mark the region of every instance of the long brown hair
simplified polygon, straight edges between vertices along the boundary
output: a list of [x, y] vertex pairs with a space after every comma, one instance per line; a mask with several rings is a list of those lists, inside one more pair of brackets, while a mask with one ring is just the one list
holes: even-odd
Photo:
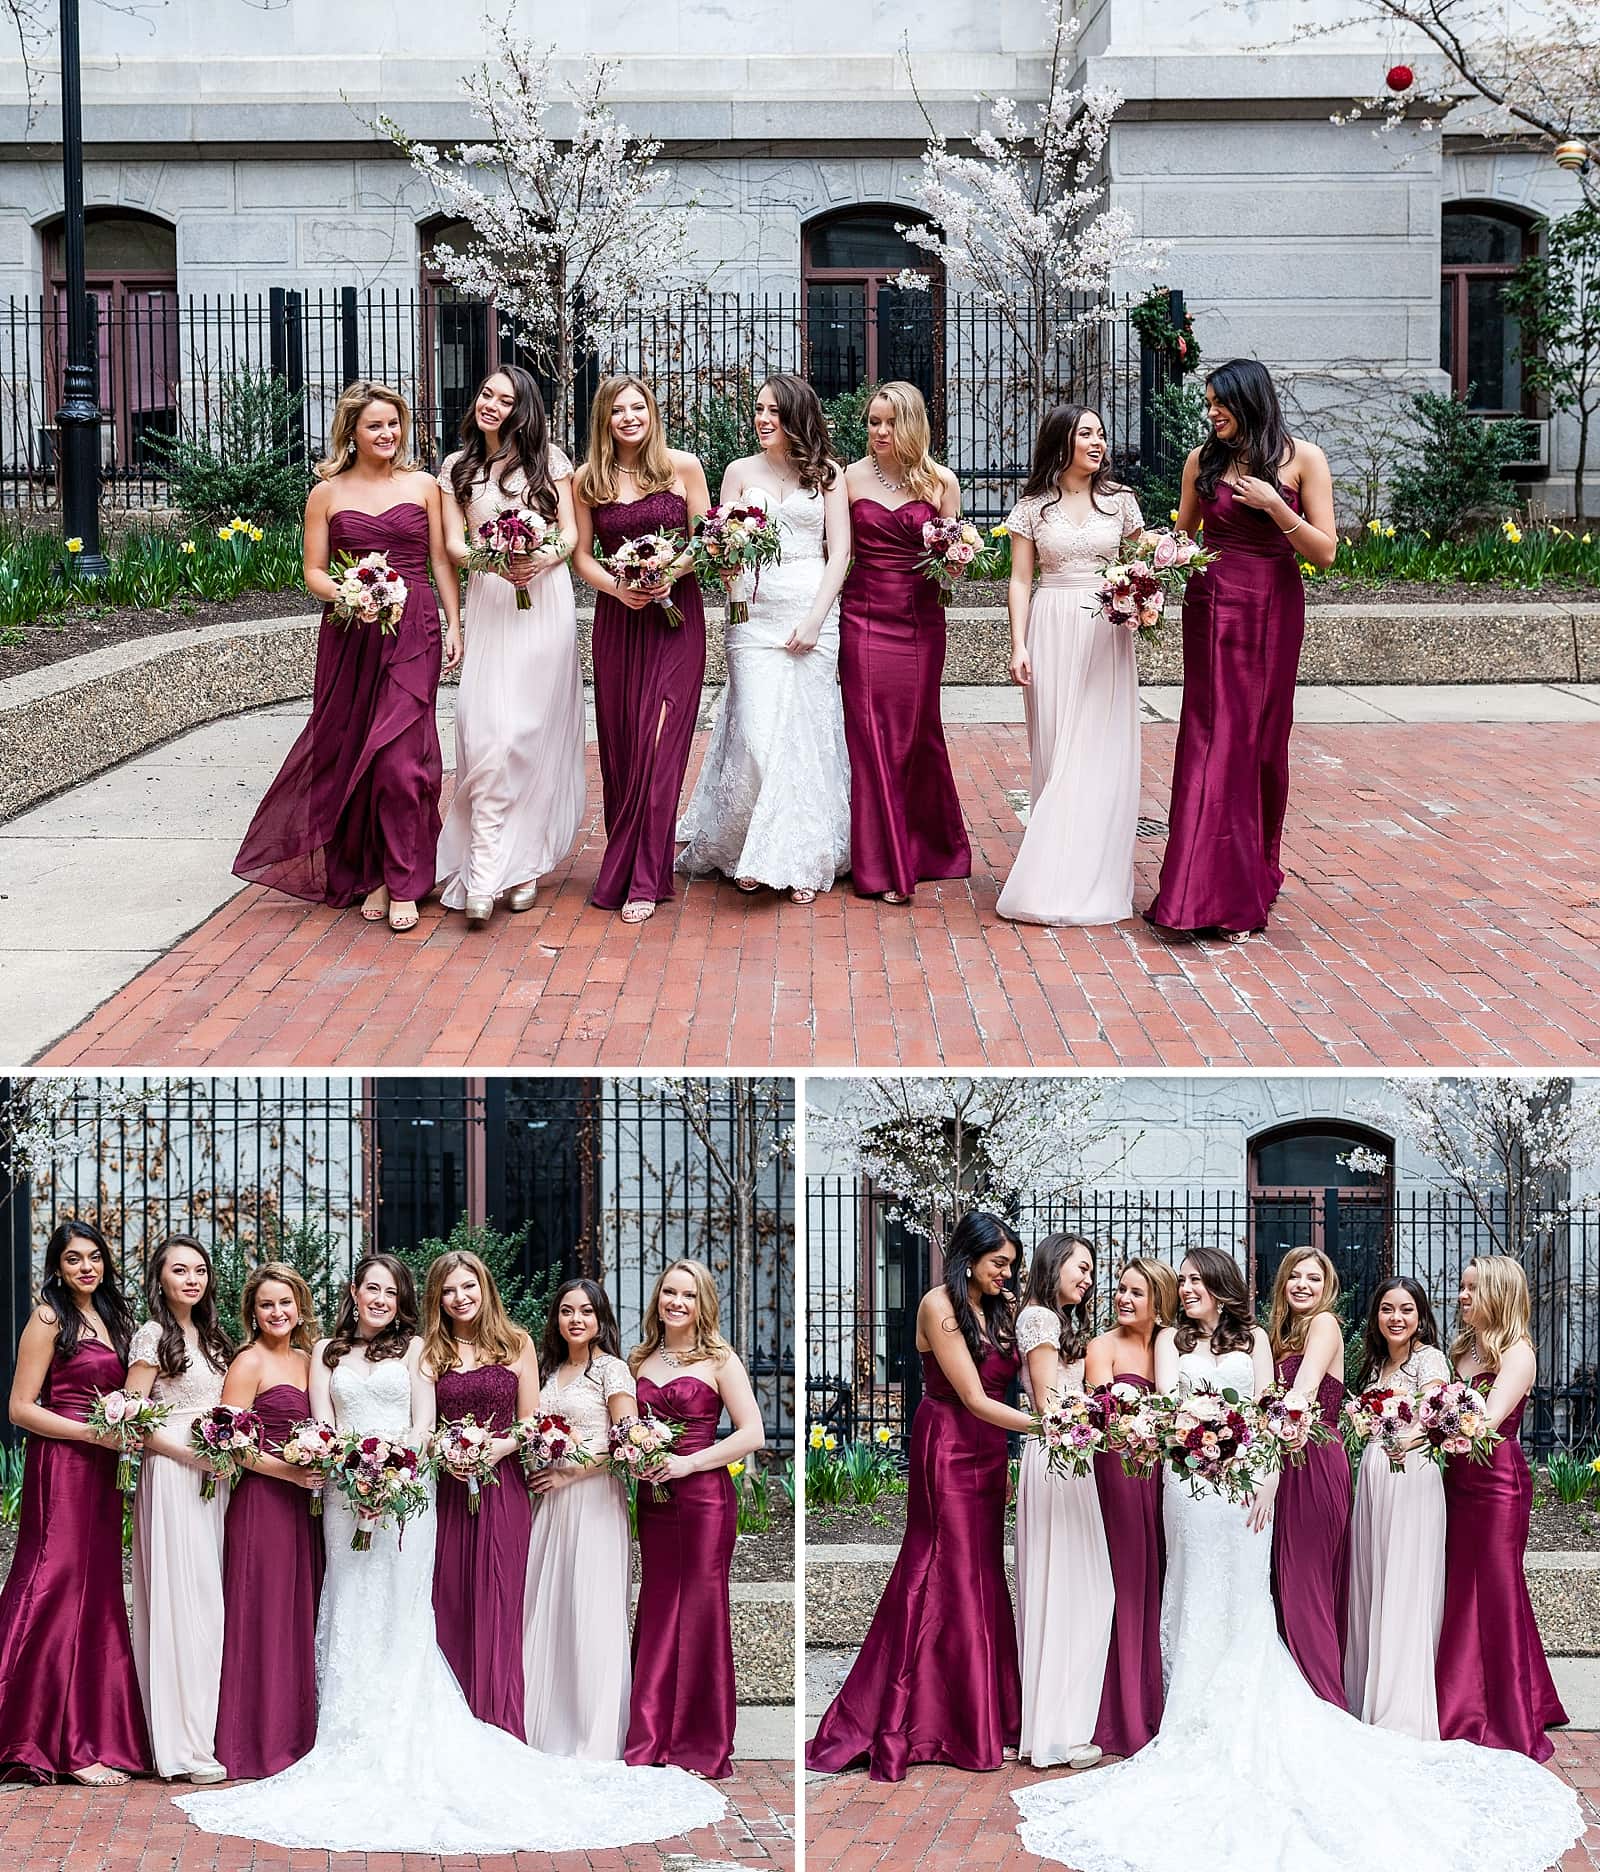
[[[1085, 415], [1093, 414], [1105, 426], [1099, 410], [1087, 404], [1071, 403], [1054, 405], [1043, 417], [1037, 435], [1022, 498], [1046, 496], [1043, 512], [1062, 499], [1061, 479], [1071, 466], [1077, 447], [1077, 427]], [[1122, 489], [1111, 472], [1109, 448], [1088, 483], [1091, 505], [1097, 511], [1109, 513], [1115, 510], [1110, 498]]]
[[[1303, 1352], [1311, 1320], [1323, 1313], [1333, 1314], [1337, 1320], [1337, 1303], [1341, 1289], [1338, 1273], [1329, 1257], [1319, 1248], [1306, 1248], [1286, 1253], [1278, 1263], [1270, 1302], [1268, 1332], [1275, 1364], [1285, 1357]], [[1316, 1260], [1325, 1279], [1322, 1302], [1310, 1314], [1298, 1314], [1292, 1309], [1286, 1290], [1295, 1268], [1306, 1259]]]
[[[486, 374], [463, 418], [459, 431], [462, 447], [452, 464], [450, 479], [453, 494], [464, 512], [472, 499], [475, 484], [497, 474], [502, 490], [519, 469], [526, 484], [521, 494], [550, 523], [556, 519], [560, 505], [551, 473], [548, 417], [541, 392], [530, 371], [510, 363]], [[496, 456], [491, 464], [486, 439], [476, 420], [476, 406], [485, 388], [495, 375], [505, 377], [512, 387], [514, 404], [499, 433]]]
[[216, 1374], [224, 1374], [235, 1351], [217, 1316], [215, 1297], [215, 1276], [212, 1261], [203, 1244], [189, 1234], [174, 1234], [163, 1239], [148, 1262], [145, 1280], [145, 1296], [148, 1315], [162, 1327], [157, 1356], [157, 1370], [166, 1378], [177, 1379], [189, 1366], [189, 1356], [183, 1333], [166, 1295], [160, 1276], [169, 1252], [182, 1247], [200, 1257], [206, 1270], [206, 1290], [190, 1312], [202, 1357]]
[[1078, 1234], [1054, 1233], [1040, 1241], [1030, 1262], [1022, 1299], [1022, 1306], [1036, 1305], [1053, 1312], [1060, 1323], [1060, 1355], [1065, 1365], [1083, 1356], [1092, 1331], [1093, 1279], [1083, 1299], [1069, 1308], [1063, 1307], [1058, 1296], [1060, 1268], [1074, 1250], [1081, 1247], [1089, 1252], [1092, 1267], [1095, 1257], [1095, 1244]]
[[[1251, 1351], [1253, 1342], [1253, 1327], [1244, 1277], [1232, 1256], [1217, 1248], [1202, 1246], [1186, 1249], [1182, 1259], [1193, 1263], [1211, 1297], [1218, 1303], [1219, 1319], [1208, 1340], [1211, 1352], [1219, 1356], [1230, 1350]], [[1174, 1341], [1180, 1354], [1194, 1350], [1202, 1337], [1201, 1325], [1182, 1312], [1181, 1301]]]
[[368, 1362], [404, 1357], [410, 1341], [418, 1333], [419, 1319], [415, 1283], [409, 1267], [396, 1256], [386, 1253], [369, 1253], [359, 1260], [343, 1293], [334, 1329], [322, 1352], [325, 1366], [331, 1371], [357, 1344], [359, 1317], [354, 1295], [368, 1269], [381, 1267], [393, 1277], [396, 1287], [396, 1316], [364, 1348]]
[[592, 1366], [596, 1353], [621, 1358], [619, 1330], [609, 1297], [601, 1285], [585, 1277], [575, 1277], [562, 1283], [550, 1301], [539, 1353], [541, 1376], [545, 1379], [566, 1362], [569, 1346], [560, 1329], [560, 1306], [570, 1292], [581, 1291], [590, 1302], [596, 1317], [596, 1337], [590, 1344], [586, 1366]]
[[636, 1375], [644, 1362], [663, 1344], [665, 1335], [660, 1316], [660, 1297], [666, 1278], [677, 1272], [688, 1272], [696, 1289], [695, 1339], [688, 1362], [711, 1360], [719, 1365], [732, 1354], [732, 1348], [720, 1333], [720, 1302], [715, 1282], [708, 1267], [691, 1257], [673, 1260], [663, 1268], [654, 1285], [641, 1326], [642, 1338], [628, 1356], [629, 1369]]
[[424, 1340], [423, 1358], [435, 1376], [456, 1369], [460, 1355], [459, 1343], [442, 1306], [443, 1287], [449, 1275], [461, 1269], [469, 1270], [478, 1280], [481, 1298], [475, 1341], [481, 1363], [502, 1366], [513, 1364], [529, 1340], [527, 1334], [509, 1316], [490, 1270], [478, 1255], [462, 1250], [450, 1250], [439, 1256], [429, 1265], [422, 1308]]
[[308, 1354], [313, 1350], [319, 1331], [314, 1299], [308, 1283], [300, 1273], [286, 1262], [268, 1261], [253, 1268], [245, 1281], [241, 1297], [240, 1311], [247, 1345], [256, 1343], [262, 1334], [255, 1316], [255, 1303], [261, 1287], [270, 1282], [286, 1285], [293, 1294], [299, 1317], [288, 1337], [289, 1346]]
[[825, 491], [833, 487], [839, 471], [823, 408], [814, 388], [803, 377], [790, 373], [780, 373], [766, 378], [758, 388], [757, 397], [764, 391], [771, 391], [792, 461], [796, 469], [803, 491]]
[[866, 407], [869, 416], [872, 403], [881, 399], [887, 401], [894, 412], [895, 455], [908, 491], [914, 497], [938, 507], [942, 497], [942, 484], [930, 452], [931, 432], [926, 404], [920, 390], [908, 381], [892, 380], [875, 387]]
[[356, 461], [355, 432], [362, 414], [373, 403], [387, 402], [396, 408], [400, 416], [400, 433], [395, 453], [390, 465], [394, 472], [408, 471], [416, 466], [410, 454], [411, 412], [405, 397], [384, 384], [369, 380], [359, 380], [346, 387], [337, 401], [329, 434], [328, 453], [314, 466], [317, 479], [329, 480], [353, 467]]
[[670, 456], [656, 399], [644, 379], [628, 374], [616, 374], [602, 380], [592, 401], [587, 458], [574, 471], [574, 495], [592, 508], [615, 501], [619, 490], [616, 445], [611, 429], [611, 414], [618, 398], [628, 389], [638, 390], [647, 405], [650, 422], [632, 480], [638, 498], [672, 488], [677, 474]]

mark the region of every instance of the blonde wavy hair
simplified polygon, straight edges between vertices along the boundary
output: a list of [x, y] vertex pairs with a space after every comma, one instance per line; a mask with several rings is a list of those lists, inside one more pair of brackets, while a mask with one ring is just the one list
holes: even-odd
[[[1319, 1248], [1306, 1248], [1285, 1254], [1279, 1262], [1275, 1274], [1269, 1310], [1268, 1334], [1274, 1361], [1302, 1352], [1311, 1321], [1323, 1312], [1337, 1315], [1337, 1303], [1341, 1290], [1339, 1276], [1330, 1258]], [[1287, 1287], [1295, 1269], [1306, 1259], [1316, 1261], [1325, 1279], [1322, 1300], [1312, 1312], [1302, 1315], [1294, 1312], [1288, 1299]]]
[[895, 456], [908, 491], [915, 497], [937, 506], [942, 498], [942, 487], [935, 462], [929, 452], [931, 435], [927, 408], [920, 389], [908, 382], [894, 380], [878, 385], [869, 399], [866, 410], [869, 416], [872, 404], [879, 400], [887, 401], [894, 413]]
[[1150, 1289], [1152, 1308], [1151, 1344], [1161, 1328], [1175, 1324], [1178, 1314], [1178, 1288], [1176, 1272], [1168, 1263], [1138, 1255], [1125, 1261], [1118, 1270], [1117, 1279], [1118, 1285], [1124, 1275], [1130, 1272], [1140, 1275]]
[[481, 1363], [503, 1366], [515, 1362], [527, 1342], [527, 1334], [509, 1316], [492, 1275], [480, 1257], [468, 1251], [446, 1251], [428, 1266], [422, 1309], [423, 1359], [435, 1377], [457, 1368], [460, 1356], [459, 1345], [442, 1303], [443, 1288], [449, 1276], [462, 1268], [474, 1274], [480, 1287], [481, 1301], [475, 1341]]
[[256, 1343], [262, 1334], [255, 1316], [255, 1302], [261, 1287], [269, 1282], [277, 1282], [291, 1288], [299, 1314], [299, 1321], [289, 1335], [289, 1345], [310, 1354], [320, 1333], [314, 1299], [308, 1283], [296, 1269], [283, 1262], [269, 1261], [253, 1267], [245, 1281], [240, 1300], [241, 1322], [247, 1345]]
[[650, 422], [632, 481], [638, 499], [671, 488], [676, 478], [656, 399], [643, 379], [626, 373], [605, 377], [597, 389], [591, 408], [587, 457], [573, 475], [574, 496], [593, 508], [616, 500], [619, 490], [616, 447], [611, 428], [611, 414], [618, 397], [630, 388], [639, 392], [648, 407]]
[[695, 1340], [686, 1362], [709, 1360], [719, 1365], [732, 1355], [732, 1348], [720, 1333], [720, 1303], [715, 1282], [709, 1268], [696, 1259], [682, 1258], [669, 1262], [658, 1277], [649, 1300], [642, 1325], [642, 1340], [628, 1355], [628, 1366], [636, 1376], [642, 1365], [665, 1343], [660, 1314], [660, 1297], [666, 1280], [676, 1272], [687, 1272], [692, 1279], [696, 1293]]
[[1520, 1342], [1531, 1342], [1531, 1302], [1525, 1271], [1518, 1260], [1508, 1255], [1474, 1256], [1466, 1266], [1477, 1271], [1473, 1309], [1479, 1323], [1471, 1327], [1461, 1322], [1448, 1350], [1453, 1366], [1474, 1346], [1486, 1367], [1497, 1372], [1506, 1351]]
[[322, 480], [329, 480], [354, 466], [356, 456], [354, 442], [356, 428], [364, 411], [374, 403], [386, 402], [397, 408], [401, 421], [399, 441], [391, 466], [400, 473], [416, 467], [410, 453], [411, 411], [404, 396], [388, 386], [372, 380], [359, 380], [346, 387], [337, 401], [329, 436], [328, 452], [315, 466], [315, 475]]

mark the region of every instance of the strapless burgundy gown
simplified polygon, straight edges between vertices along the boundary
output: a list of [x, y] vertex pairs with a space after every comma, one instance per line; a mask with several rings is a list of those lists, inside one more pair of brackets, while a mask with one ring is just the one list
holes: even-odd
[[[1214, 500], [1203, 502], [1203, 544], [1220, 555], [1215, 564], [1189, 581], [1183, 607], [1183, 695], [1173, 777], [1169, 832], [1157, 895], [1146, 914], [1151, 922], [1170, 929], [1249, 931], [1263, 928], [1284, 880], [1279, 851], [1289, 789], [1289, 752], [1298, 665], [1305, 624], [1305, 592], [1292, 540], [1266, 515], [1245, 507], [1222, 482]], [[1297, 507], [1297, 495], [1286, 488], [1284, 498]]]
[[1502, 1438], [1488, 1465], [1450, 1457], [1444, 1475], [1446, 1518], [1444, 1610], [1435, 1673], [1440, 1737], [1517, 1751], [1541, 1762], [1553, 1755], [1553, 1744], [1544, 1730], [1568, 1722], [1547, 1663], [1523, 1572], [1533, 1493], [1530, 1471], [1519, 1440], [1525, 1402], [1517, 1405], [1499, 1427]]
[[[933, 1355], [923, 1353], [924, 1395], [912, 1423], [905, 1539], [863, 1646], [805, 1754], [812, 1771], [840, 1772], [865, 1758], [873, 1781], [900, 1781], [915, 1763], [940, 1762], [975, 1771], [999, 1769], [1005, 1747], [1019, 1744], [1021, 1721], [1021, 1681], [1014, 1615], [1003, 1561], [1009, 1450], [1005, 1431], [974, 1416], [961, 1404]], [[979, 1369], [981, 1384], [989, 1397], [1003, 1401], [1019, 1370], [1018, 1354], [989, 1347]]]
[[[736, 1707], [729, 1578], [737, 1531], [736, 1490], [725, 1466], [667, 1483], [667, 1500], [658, 1502], [648, 1483], [637, 1490], [637, 1536], [640, 1560], [640, 1586], [632, 1642], [632, 1691], [624, 1760], [631, 1765], [675, 1765], [715, 1779], [731, 1776]], [[683, 1425], [675, 1452], [689, 1456], [715, 1443], [722, 1410], [720, 1394], [704, 1380], [685, 1372], [662, 1387], [643, 1377], [636, 1388], [640, 1411]]]
[[[438, 1642], [475, 1716], [525, 1740], [522, 1618], [531, 1526], [531, 1503], [520, 1462], [513, 1454], [497, 1465], [498, 1484], [481, 1489], [478, 1514], [470, 1513], [467, 1486], [441, 1469], [437, 1485], [437, 1522], [433, 1596]], [[471, 1417], [500, 1434], [508, 1433], [517, 1416], [518, 1375], [508, 1367], [488, 1366], [470, 1372], [448, 1371], [437, 1379], [437, 1414], [441, 1424]]]
[[[1093, 1463], [1114, 1587], [1114, 1611], [1104, 1684], [1093, 1741], [1107, 1754], [1127, 1757], [1146, 1745], [1159, 1728], [1164, 1702], [1160, 1641], [1160, 1610], [1165, 1558], [1160, 1472], [1141, 1479], [1127, 1476], [1118, 1456], [1101, 1452]], [[1137, 1374], [1119, 1373], [1111, 1381], [1151, 1391], [1153, 1382]]]
[[851, 853], [853, 886], [859, 894], [912, 893], [920, 881], [963, 878], [971, 874], [971, 853], [942, 728], [940, 693], [946, 646], [946, 621], [937, 588], [917, 567], [924, 552], [920, 528], [939, 511], [927, 501], [913, 500], [891, 511], [872, 498], [851, 503], [854, 559], [840, 597], [840, 678], [851, 775]]
[[[1301, 1465], [1283, 1468], [1276, 1497], [1272, 1525], [1272, 1581], [1279, 1633], [1310, 1687], [1325, 1700], [1345, 1710], [1344, 1665], [1350, 1570], [1349, 1546], [1353, 1491], [1350, 1463], [1339, 1435], [1340, 1412], [1345, 1394], [1342, 1381], [1330, 1371], [1321, 1382], [1317, 1402], [1321, 1421], [1333, 1434], [1332, 1442], [1309, 1448]], [[1291, 1389], [1303, 1355], [1286, 1356], [1279, 1368], [1282, 1383]]]
[[[224, 1636], [215, 1751], [231, 1780], [258, 1779], [281, 1771], [312, 1749], [317, 1729], [315, 1631], [324, 1565], [322, 1520], [311, 1513], [311, 1495], [298, 1484], [246, 1471], [233, 1486], [226, 1517], [224, 1556]], [[289, 1383], [261, 1390], [252, 1406], [262, 1419], [263, 1448], [277, 1454], [295, 1424], [311, 1417], [307, 1392]]]
[[[26, 1447], [21, 1512], [14, 1558], [0, 1601], [0, 1778], [45, 1780], [99, 1763], [132, 1773], [151, 1773], [150, 1744], [135, 1669], [122, 1583], [122, 1497], [116, 1485], [116, 1452], [43, 1436], [29, 1436]], [[121, 1387], [126, 1368], [114, 1350], [94, 1339], [82, 1339], [70, 1358], [54, 1356], [38, 1400], [46, 1409], [85, 1422], [98, 1395]]]
[[[607, 842], [591, 902], [611, 911], [629, 902], [664, 902], [672, 899], [678, 802], [691, 749], [705, 674], [706, 634], [702, 596], [694, 577], [686, 576], [673, 587], [671, 597], [684, 618], [681, 627], [670, 627], [660, 606], [633, 611], [607, 592], [596, 595], [592, 650], [597, 736]], [[682, 496], [669, 489], [628, 504], [603, 503], [593, 511], [596, 542], [608, 556], [630, 538], [661, 531], [688, 532], [688, 508]]]
[[342, 908], [384, 884], [398, 901], [421, 901], [435, 888], [442, 764], [434, 710], [443, 660], [438, 605], [429, 581], [427, 513], [421, 505], [404, 501], [375, 516], [342, 509], [328, 523], [333, 553], [383, 552], [408, 587], [407, 603], [395, 635], [384, 635], [374, 625], [337, 625], [325, 610], [318, 643], [311, 716], [258, 808], [232, 867], [236, 875], [306, 900]]

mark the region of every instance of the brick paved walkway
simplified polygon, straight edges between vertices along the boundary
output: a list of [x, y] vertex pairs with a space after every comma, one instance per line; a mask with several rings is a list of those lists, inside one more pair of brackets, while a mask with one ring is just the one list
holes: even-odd
[[[1031, 1872], [1058, 1865], [1024, 1851], [1015, 1830], [1017, 1812], [1009, 1791], [1045, 1777], [1010, 1762], [995, 1774], [969, 1774], [949, 1768], [913, 1768], [902, 1784], [871, 1783], [863, 1772], [809, 1781], [806, 1791], [806, 1872], [962, 1872], [968, 1867], [988, 1872]], [[1578, 1788], [1589, 1825], [1584, 1839], [1560, 1860], [1561, 1872], [1597, 1872], [1600, 1856], [1600, 1733], [1556, 1734], [1553, 1766]], [[1371, 1841], [1362, 1841], [1359, 1816], [1352, 1816], [1350, 1859], [1352, 1867], [1372, 1862]], [[1210, 1792], [1226, 1799], [1226, 1789]]]
[[6, 1872], [347, 1872], [698, 1872], [699, 1867], [794, 1867], [793, 1773], [781, 1764], [746, 1759], [721, 1787], [730, 1802], [724, 1821], [678, 1840], [585, 1854], [441, 1857], [427, 1854], [343, 1854], [279, 1848], [200, 1832], [171, 1802], [169, 1787], [148, 1780], [121, 1789], [93, 1792], [69, 1786], [0, 1791], [0, 1867]]
[[[46, 1064], [101, 1066], [556, 1065], [937, 1065], [1225, 1066], [1574, 1064], [1600, 1058], [1600, 736], [1590, 724], [1301, 727], [1294, 738], [1295, 794], [1284, 848], [1289, 880], [1268, 936], [1248, 945], [1164, 945], [1140, 922], [1097, 931], [1026, 928], [997, 920], [994, 901], [1021, 834], [1015, 808], [1027, 786], [1024, 731], [1008, 724], [955, 728], [949, 736], [976, 857], [972, 881], [924, 888], [909, 913], [836, 890], [808, 909], [701, 880], [639, 930], [586, 906], [603, 842], [597, 822], [527, 916], [501, 916], [483, 933], [429, 905], [416, 934], [395, 939], [349, 913], [307, 908], [253, 887], [240, 894], [42, 1056]], [[1145, 813], [1164, 812], [1175, 729], [1145, 727]], [[1139, 843], [1137, 904], [1152, 899], [1162, 842], [1156, 834]]]

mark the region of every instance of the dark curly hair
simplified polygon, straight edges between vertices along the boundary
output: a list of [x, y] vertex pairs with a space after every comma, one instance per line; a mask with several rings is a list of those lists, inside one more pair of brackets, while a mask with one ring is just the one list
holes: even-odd
[[[1001, 1219], [987, 1212], [972, 1211], [960, 1221], [946, 1245], [944, 1285], [954, 1311], [956, 1323], [975, 1363], [981, 1363], [988, 1347], [1010, 1351], [1015, 1343], [1016, 1286], [1021, 1259], [1021, 1242], [1013, 1230]], [[996, 1296], [983, 1296], [981, 1321], [967, 1290], [975, 1263], [1007, 1244], [1014, 1250], [1009, 1291]]]
[[1236, 459], [1245, 474], [1264, 480], [1275, 489], [1280, 489], [1278, 474], [1293, 451], [1293, 439], [1284, 419], [1273, 379], [1265, 366], [1252, 359], [1234, 359], [1206, 374], [1205, 381], [1215, 399], [1231, 414], [1239, 432], [1236, 442], [1225, 442], [1212, 430], [1200, 444], [1197, 468], [1197, 490], [1203, 500], [1214, 500], [1220, 482]]
[[1022, 1298], [1022, 1306], [1036, 1305], [1053, 1312], [1060, 1322], [1060, 1349], [1063, 1362], [1069, 1364], [1085, 1355], [1088, 1339], [1092, 1336], [1093, 1280], [1083, 1299], [1068, 1309], [1061, 1305], [1058, 1294], [1061, 1267], [1074, 1250], [1080, 1247], [1088, 1251], [1092, 1264], [1095, 1256], [1094, 1243], [1081, 1236], [1068, 1233], [1053, 1233], [1039, 1242], [1030, 1263]]
[[1396, 1289], [1403, 1289], [1412, 1299], [1417, 1311], [1418, 1329], [1412, 1344], [1412, 1352], [1423, 1345], [1442, 1349], [1435, 1312], [1425, 1289], [1412, 1277], [1396, 1275], [1380, 1282], [1373, 1294], [1365, 1319], [1360, 1384], [1363, 1389], [1371, 1385], [1389, 1362], [1390, 1348], [1380, 1329], [1379, 1320], [1381, 1303], [1386, 1295]]
[[[1181, 1259], [1193, 1265], [1219, 1309], [1219, 1320], [1208, 1341], [1211, 1352], [1218, 1356], [1228, 1351], [1252, 1351], [1254, 1327], [1244, 1277], [1232, 1256], [1222, 1250], [1207, 1246], [1188, 1248]], [[1174, 1333], [1179, 1353], [1193, 1351], [1202, 1338], [1200, 1325], [1182, 1312], [1180, 1300], [1180, 1316]]]
[[[1045, 415], [1038, 430], [1022, 498], [1048, 495], [1043, 512], [1062, 499], [1060, 479], [1071, 466], [1076, 447], [1078, 425], [1086, 414], [1094, 414], [1105, 426], [1098, 410], [1084, 403], [1055, 404]], [[1113, 506], [1102, 506], [1102, 497], [1108, 499], [1121, 491], [1122, 485], [1112, 475], [1109, 448], [1090, 480], [1089, 491], [1092, 505], [1098, 512], [1113, 512]]]
[[802, 377], [789, 373], [782, 373], [766, 378], [756, 391], [771, 390], [792, 460], [799, 476], [802, 490], [824, 492], [834, 486], [839, 470], [822, 405], [813, 387]]
[[56, 1351], [63, 1358], [70, 1358], [84, 1339], [95, 1337], [84, 1326], [79, 1307], [60, 1269], [61, 1257], [74, 1239], [87, 1240], [101, 1251], [103, 1275], [90, 1300], [119, 1358], [126, 1362], [134, 1325], [133, 1310], [120, 1288], [109, 1245], [98, 1227], [75, 1218], [61, 1222], [50, 1236], [44, 1253], [40, 1303], [54, 1315], [58, 1328]]
[[322, 1354], [326, 1366], [330, 1371], [353, 1349], [358, 1339], [358, 1313], [354, 1296], [368, 1270], [381, 1266], [395, 1281], [397, 1293], [396, 1317], [365, 1345], [365, 1355], [370, 1362], [403, 1357], [411, 1340], [419, 1332], [420, 1316], [414, 1277], [404, 1262], [389, 1253], [371, 1253], [360, 1258], [341, 1299], [337, 1321]]
[[168, 1379], [176, 1379], [188, 1368], [189, 1358], [183, 1334], [162, 1286], [161, 1276], [167, 1255], [175, 1249], [184, 1248], [198, 1255], [206, 1269], [206, 1291], [192, 1309], [191, 1318], [202, 1356], [215, 1373], [224, 1374], [236, 1350], [219, 1322], [216, 1309], [214, 1268], [206, 1248], [193, 1236], [176, 1233], [162, 1240], [148, 1263], [145, 1280], [145, 1296], [148, 1315], [162, 1327], [157, 1356], [157, 1370]]
[[451, 470], [451, 487], [457, 501], [465, 513], [476, 483], [491, 473], [487, 443], [475, 416], [477, 400], [492, 377], [503, 376], [511, 383], [516, 401], [499, 433], [496, 456], [502, 483], [520, 467], [526, 481], [525, 499], [536, 507], [547, 523], [556, 520], [559, 505], [551, 472], [548, 417], [543, 397], [532, 374], [516, 364], [501, 365], [485, 376], [463, 418], [459, 433], [463, 446]]

